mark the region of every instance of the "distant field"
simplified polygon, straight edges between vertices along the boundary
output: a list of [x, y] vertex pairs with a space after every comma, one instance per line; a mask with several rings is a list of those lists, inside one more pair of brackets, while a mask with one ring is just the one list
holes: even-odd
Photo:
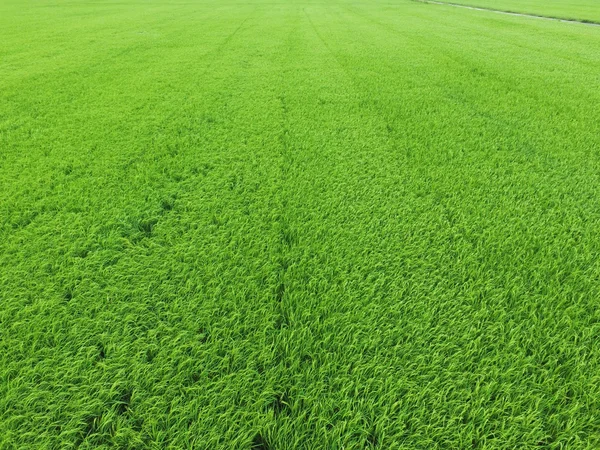
[[[237, 2], [179, 1], [1, 1], [0, 9], [0, 449], [139, 448], [168, 449], [600, 449], [600, 28], [399, 0], [395, 3], [302, 1]], [[536, 14], [572, 10], [567, 1], [539, 3]]]
[[501, 10], [559, 18], [579, 20], [600, 23], [600, 0], [578, 0], [574, 1], [564, 0], [447, 0], [440, 0], [449, 3], [461, 4]]

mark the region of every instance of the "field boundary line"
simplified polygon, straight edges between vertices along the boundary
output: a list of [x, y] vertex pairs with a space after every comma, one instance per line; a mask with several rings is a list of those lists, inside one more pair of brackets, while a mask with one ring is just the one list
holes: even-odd
[[515, 11], [500, 10], [491, 8], [474, 6], [434, 0], [412, 0], [420, 3], [442, 5], [450, 6], [474, 10], [491, 12], [508, 15], [542, 19], [557, 21], [561, 22], [579, 24], [593, 26], [600, 26], [600, 22], [597, 22], [589, 20], [585, 20], [569, 19], [558, 17], [547, 16], [535, 14], [514, 12]]

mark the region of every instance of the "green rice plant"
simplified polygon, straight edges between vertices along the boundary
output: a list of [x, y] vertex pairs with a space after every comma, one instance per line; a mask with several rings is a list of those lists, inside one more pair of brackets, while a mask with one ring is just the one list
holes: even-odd
[[[0, 13], [0, 449], [138, 448], [253, 449], [592, 449], [600, 447], [600, 193], [600, 89], [600, 28], [400, 0], [393, 2], [249, 1], [2, 1]], [[534, 13], [554, 15], [554, 6], [581, 19], [581, 7], [565, 1], [536, 4]]]

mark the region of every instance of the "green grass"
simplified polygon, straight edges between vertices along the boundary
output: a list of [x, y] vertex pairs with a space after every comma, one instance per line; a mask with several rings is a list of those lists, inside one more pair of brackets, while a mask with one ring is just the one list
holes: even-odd
[[600, 23], [600, 0], [534, 0], [447, 0], [448, 3], [462, 4], [471, 6], [494, 9], [498, 10], [536, 15], [589, 22]]
[[599, 28], [411, 2], [215, 2], [2, 0], [0, 10], [0, 449], [138, 448], [257, 449], [592, 449], [600, 447], [600, 79]]

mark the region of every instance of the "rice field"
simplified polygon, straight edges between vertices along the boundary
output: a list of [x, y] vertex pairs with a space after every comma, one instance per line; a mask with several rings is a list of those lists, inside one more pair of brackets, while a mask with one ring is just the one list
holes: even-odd
[[[0, 449], [111, 449], [600, 449], [600, 27], [508, 15], [405, 0], [141, 1], [0, 0]], [[521, 1], [523, 12], [598, 20], [600, 5], [592, 0]]]

